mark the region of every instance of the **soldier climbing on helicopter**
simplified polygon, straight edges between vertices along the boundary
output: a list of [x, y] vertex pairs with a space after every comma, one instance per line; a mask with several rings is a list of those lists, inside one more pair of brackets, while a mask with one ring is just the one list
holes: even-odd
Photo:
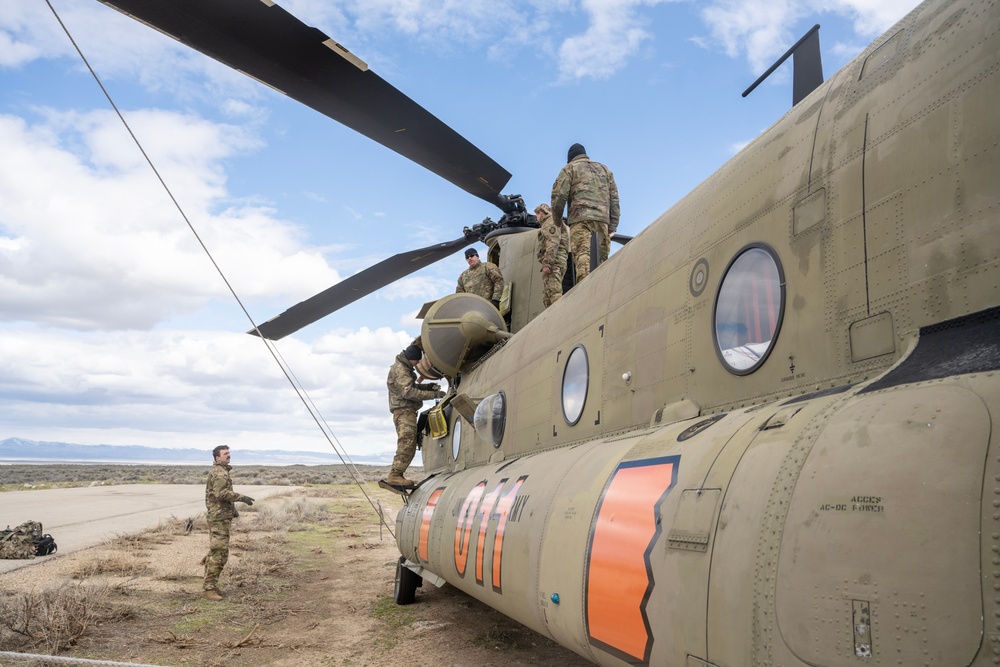
[[392, 487], [413, 488], [416, 484], [403, 476], [416, 453], [417, 419], [417, 412], [422, 406], [423, 401], [444, 397], [445, 393], [437, 383], [418, 384], [414, 368], [421, 359], [422, 349], [416, 345], [410, 345], [397, 356], [388, 374], [387, 383], [389, 407], [397, 434], [397, 449], [389, 475], [383, 481]]

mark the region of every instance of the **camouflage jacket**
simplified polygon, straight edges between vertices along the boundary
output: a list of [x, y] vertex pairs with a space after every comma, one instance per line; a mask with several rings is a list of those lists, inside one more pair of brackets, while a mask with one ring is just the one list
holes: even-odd
[[456, 293], [464, 292], [478, 295], [490, 301], [499, 301], [504, 287], [504, 279], [498, 267], [494, 263], [480, 261], [477, 265], [464, 271], [458, 278]]
[[415, 370], [401, 352], [390, 369], [387, 380], [389, 407], [390, 412], [400, 409], [419, 410], [422, 406], [424, 400], [434, 399], [437, 394], [436, 390], [432, 389], [430, 384], [417, 384]]
[[550, 215], [540, 221], [539, 240], [537, 254], [537, 258], [541, 265], [553, 268], [560, 266], [565, 269], [569, 250], [569, 234], [567, 225], [557, 225]]
[[612, 173], [605, 165], [591, 160], [585, 154], [576, 157], [562, 168], [553, 186], [551, 198], [552, 217], [557, 223], [561, 221], [564, 208], [568, 202], [567, 223], [571, 225], [581, 221], [594, 220], [606, 223], [611, 234], [616, 232], [620, 216], [619, 197], [617, 187]]
[[225, 520], [232, 519], [234, 515], [234, 502], [241, 500], [243, 496], [233, 490], [233, 484], [229, 472], [232, 466], [222, 463], [215, 463], [207, 479], [205, 495], [208, 520]]

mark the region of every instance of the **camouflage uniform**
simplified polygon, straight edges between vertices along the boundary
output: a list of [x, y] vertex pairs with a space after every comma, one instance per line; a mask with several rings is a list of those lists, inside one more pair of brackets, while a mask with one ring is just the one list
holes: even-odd
[[417, 411], [422, 407], [423, 401], [443, 396], [443, 392], [436, 390], [432, 384], [416, 384], [416, 372], [411, 364], [401, 352], [397, 357], [389, 372], [387, 380], [389, 407], [397, 434], [397, 449], [391, 469], [393, 473], [403, 475], [415, 455], [417, 428]]
[[598, 241], [600, 257], [600, 262], [603, 263], [608, 259], [610, 253], [611, 235], [615, 232], [611, 232], [608, 225], [599, 225], [598, 232]]
[[498, 267], [494, 263], [480, 261], [477, 265], [466, 270], [459, 276], [457, 286], [456, 293], [469, 293], [478, 295], [489, 301], [499, 301], [504, 287], [504, 279]]
[[540, 224], [537, 258], [541, 265], [550, 269], [549, 273], [542, 271], [543, 281], [543, 303], [546, 308], [557, 301], [562, 295], [562, 282], [566, 270], [569, 245], [569, 237], [567, 225], [558, 225], [552, 220], [551, 211], [548, 206], [543, 204], [536, 208], [536, 216]]
[[610, 236], [617, 231], [620, 213], [618, 191], [612, 172], [603, 164], [593, 161], [584, 154], [575, 157], [563, 167], [553, 186], [551, 203], [553, 219], [558, 223], [562, 221], [563, 209], [568, 204], [567, 223], [570, 227], [570, 248], [573, 255], [577, 282], [588, 276], [590, 269], [590, 238], [593, 233], [598, 234], [602, 259], [607, 257], [610, 247]]
[[235, 515], [234, 501], [244, 501], [244, 496], [235, 492], [229, 472], [231, 465], [217, 462], [213, 466], [207, 480], [205, 492], [208, 524], [210, 531], [210, 548], [205, 560], [204, 590], [215, 590], [218, 585], [218, 580], [223, 568], [228, 560], [231, 522]]

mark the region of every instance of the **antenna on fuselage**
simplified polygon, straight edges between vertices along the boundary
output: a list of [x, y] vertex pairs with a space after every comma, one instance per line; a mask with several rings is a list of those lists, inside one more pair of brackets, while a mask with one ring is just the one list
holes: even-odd
[[801, 38], [747, 89], [742, 93], [742, 97], [746, 97], [787, 59], [790, 55], [794, 55], [793, 60], [793, 107], [797, 104], [816, 88], [824, 82], [819, 44], [819, 33], [820, 25], [816, 24]]

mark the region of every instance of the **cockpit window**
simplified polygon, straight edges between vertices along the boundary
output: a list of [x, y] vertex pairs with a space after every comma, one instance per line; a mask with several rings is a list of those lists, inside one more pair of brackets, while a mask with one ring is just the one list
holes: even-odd
[[784, 302], [784, 275], [773, 249], [764, 244], [754, 244], [742, 250], [730, 264], [722, 279], [716, 302], [714, 317], [714, 331], [717, 354], [727, 370], [738, 375], [745, 375], [753, 372], [763, 364], [772, 348], [781, 325]]
[[506, 414], [506, 399], [504, 391], [500, 391], [483, 399], [476, 408], [473, 421], [476, 431], [480, 438], [498, 448], [502, 441], [505, 428]]

